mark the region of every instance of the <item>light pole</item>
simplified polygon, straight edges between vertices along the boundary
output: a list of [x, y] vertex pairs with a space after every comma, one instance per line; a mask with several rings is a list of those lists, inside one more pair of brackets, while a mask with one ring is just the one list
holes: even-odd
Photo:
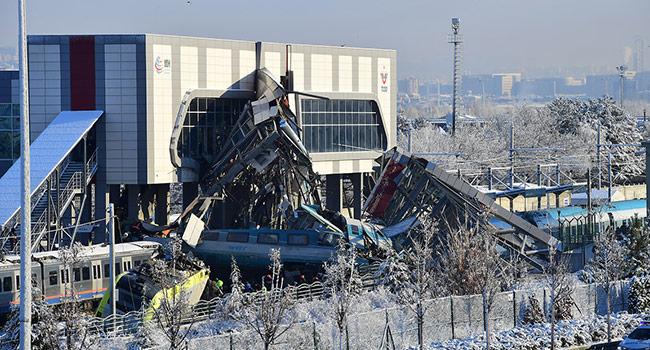
[[449, 43], [453, 44], [453, 81], [452, 104], [452, 136], [455, 135], [456, 126], [457, 108], [459, 104], [459, 94], [461, 79], [460, 72], [461, 58], [460, 45], [462, 42], [462, 37], [459, 33], [460, 23], [459, 18], [452, 18], [452, 33], [449, 37]]
[[619, 74], [620, 82], [620, 92], [619, 90], [620, 96], [620, 107], [623, 108], [624, 90], [624, 85], [625, 73], [627, 69], [628, 68], [624, 65], [620, 65], [622, 66], [617, 66], [616, 68]]
[[29, 125], [28, 69], [26, 35], [26, 11], [25, 0], [18, 0], [19, 68], [19, 73], [21, 89], [20, 93], [21, 147], [21, 230], [20, 253], [21, 257], [20, 276], [21, 283], [20, 287], [20, 311], [19, 315], [20, 327], [20, 336], [19, 349], [24, 350], [31, 350], [31, 332], [32, 284], [31, 277], [32, 273], [31, 238], [31, 208], [30, 161], [29, 142], [30, 138]]

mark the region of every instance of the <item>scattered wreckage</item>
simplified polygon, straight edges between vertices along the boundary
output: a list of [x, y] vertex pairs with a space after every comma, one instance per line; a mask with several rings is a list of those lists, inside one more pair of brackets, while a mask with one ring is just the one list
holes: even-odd
[[[244, 267], [267, 266], [269, 248], [281, 246], [284, 265], [318, 265], [330, 258], [339, 240], [344, 239], [355, 245], [364, 257], [370, 260], [383, 257], [391, 243], [378, 226], [347, 218], [338, 213], [324, 209], [320, 196], [320, 176], [313, 171], [310, 157], [299, 136], [297, 118], [289, 106], [288, 91], [264, 67], [256, 72], [256, 99], [247, 103], [229, 135], [228, 141], [212, 164], [206, 167], [200, 185], [201, 193], [178, 218], [177, 223], [185, 241], [197, 255], [213, 266], [228, 266], [232, 255]], [[216, 208], [226, 200], [229, 210], [218, 214]], [[176, 146], [173, 138], [170, 150], [174, 155]]]
[[[211, 163], [201, 169], [200, 193], [171, 226], [176, 227], [193, 252], [215, 268], [228, 266], [232, 255], [242, 266], [254, 268], [267, 265], [269, 248], [281, 246], [284, 265], [319, 265], [331, 257], [340, 238], [354, 245], [363, 257], [370, 261], [383, 258], [387, 250], [399, 241], [399, 236], [419, 223], [418, 216], [428, 214], [438, 217], [468, 217], [475, 220], [489, 212], [489, 222], [495, 227], [500, 244], [507, 250], [522, 255], [534, 266], [541, 266], [540, 261], [530, 256], [547, 251], [549, 246], [559, 246], [555, 238], [501, 207], [489, 197], [431, 162], [390, 150], [377, 160], [382, 171], [364, 207], [363, 220], [355, 220], [323, 208], [319, 192], [320, 176], [313, 171], [310, 157], [301, 140], [297, 119], [289, 105], [288, 92], [267, 69], [256, 70], [256, 99], [248, 102], [232, 129], [225, 145]], [[180, 168], [184, 166], [176, 152], [179, 135], [176, 128], [169, 147], [173, 164]], [[183, 125], [183, 105], [175, 125]]]

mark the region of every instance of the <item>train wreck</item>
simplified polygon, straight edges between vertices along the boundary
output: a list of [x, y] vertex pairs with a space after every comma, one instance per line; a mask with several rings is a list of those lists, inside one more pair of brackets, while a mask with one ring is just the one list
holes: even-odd
[[[174, 165], [189, 164], [201, 173], [200, 193], [178, 218], [176, 224], [185, 241], [195, 253], [213, 267], [228, 266], [231, 255], [242, 265], [253, 269], [266, 265], [269, 247], [283, 247], [283, 259], [287, 267], [293, 264], [319, 266], [330, 257], [339, 239], [349, 241], [368, 260], [381, 259], [401, 234], [418, 224], [418, 216], [427, 214], [443, 219], [447, 217], [464, 217], [476, 220], [487, 213], [491, 224], [497, 228], [499, 241], [504, 248], [522, 255], [534, 266], [542, 267], [532, 256], [558, 244], [552, 236], [496, 204], [492, 199], [431, 162], [390, 150], [377, 160], [381, 173], [365, 204], [363, 220], [351, 219], [323, 207], [320, 194], [320, 176], [313, 171], [310, 156], [301, 140], [298, 119], [290, 107], [288, 92], [265, 68], [256, 71], [256, 99], [247, 103], [214, 161], [202, 166], [180, 160], [175, 152], [178, 135], [173, 136], [170, 149]], [[182, 117], [175, 124], [182, 125]]]
[[[234, 256], [243, 266], [253, 267], [267, 264], [269, 247], [283, 245], [283, 258], [286, 267], [292, 264], [319, 265], [329, 259], [339, 240], [344, 239], [355, 245], [364, 257], [371, 259], [382, 257], [391, 244], [391, 240], [383, 235], [379, 227], [346, 217], [323, 207], [320, 194], [320, 176], [313, 171], [310, 157], [301, 140], [297, 119], [289, 104], [288, 92], [265, 68], [256, 71], [256, 99], [248, 102], [231, 131], [224, 146], [213, 162], [201, 168], [200, 194], [182, 213], [176, 223], [185, 240], [197, 255], [213, 266], [228, 266], [230, 257]], [[176, 147], [173, 137], [170, 150], [174, 159]], [[228, 210], [219, 210], [226, 203]]]

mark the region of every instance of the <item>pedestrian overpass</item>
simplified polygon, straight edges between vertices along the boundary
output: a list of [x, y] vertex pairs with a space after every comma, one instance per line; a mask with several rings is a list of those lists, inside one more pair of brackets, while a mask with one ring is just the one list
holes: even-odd
[[[97, 170], [97, 147], [94, 127], [104, 112], [99, 110], [91, 111], [62, 111], [30, 145], [31, 217], [32, 251], [53, 250], [62, 245], [74, 241], [80, 221], [90, 218], [91, 198], [88, 188]], [[22, 177], [21, 166], [22, 158], [19, 158], [0, 179], [0, 248], [3, 253], [10, 253], [19, 251], [21, 224], [21, 187]]]

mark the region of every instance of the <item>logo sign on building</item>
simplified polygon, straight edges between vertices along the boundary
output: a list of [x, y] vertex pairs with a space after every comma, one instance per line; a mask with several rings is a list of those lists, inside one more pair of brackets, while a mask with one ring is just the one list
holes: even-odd
[[379, 74], [380, 76], [381, 83], [380, 88], [381, 88], [381, 92], [388, 92], [388, 81], [389, 75], [387, 70], [385, 66], [382, 66], [382, 67]]
[[154, 61], [154, 69], [155, 73], [160, 74], [169, 74], [171, 70], [171, 60], [167, 58], [163, 58], [160, 56], [156, 56], [155, 60]]

